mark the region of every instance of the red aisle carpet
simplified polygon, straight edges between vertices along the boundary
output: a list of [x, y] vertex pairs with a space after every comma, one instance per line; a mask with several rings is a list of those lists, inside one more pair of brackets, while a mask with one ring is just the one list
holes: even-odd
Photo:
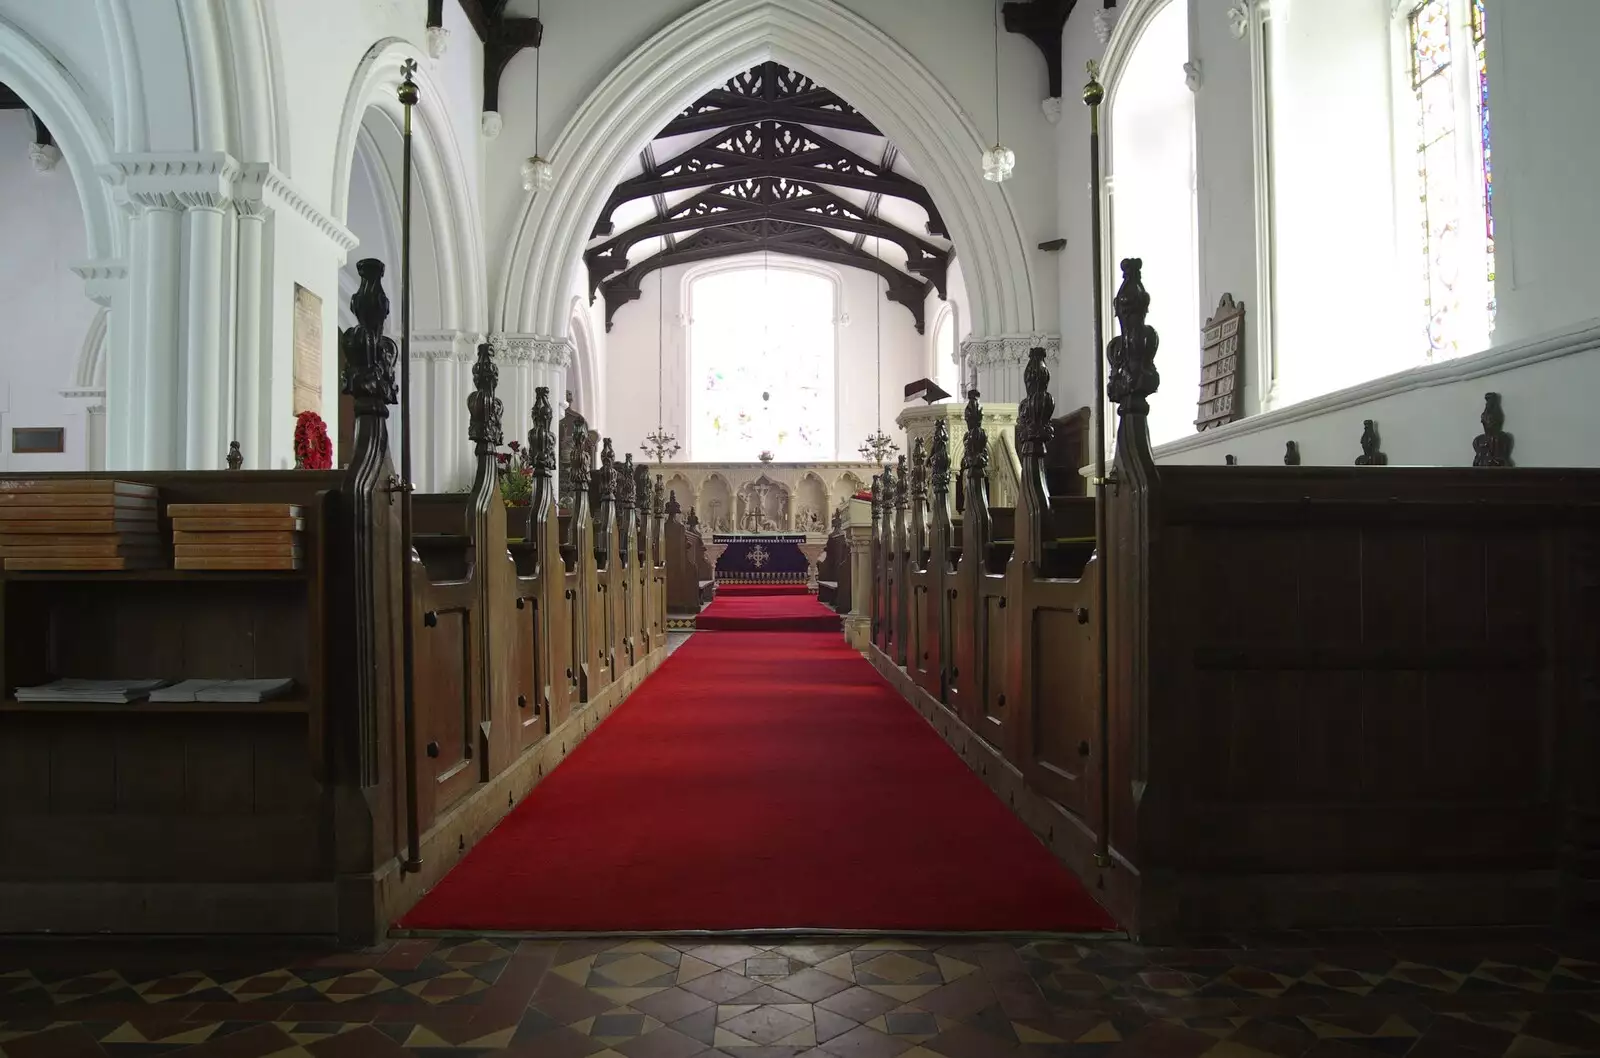
[[1113, 928], [1109, 916], [877, 673], [836, 634], [695, 634], [400, 922], [405, 928], [581, 932], [812, 928], [959, 931], [1087, 931]]
[[822, 605], [815, 597], [808, 594], [728, 593], [720, 587], [711, 604], [696, 617], [695, 628], [701, 631], [826, 632], [838, 632], [842, 627], [842, 619], [838, 613]]

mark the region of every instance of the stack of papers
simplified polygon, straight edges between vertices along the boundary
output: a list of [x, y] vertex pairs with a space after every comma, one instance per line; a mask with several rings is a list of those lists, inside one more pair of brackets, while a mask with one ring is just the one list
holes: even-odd
[[69, 678], [57, 680], [37, 687], [19, 687], [15, 698], [20, 702], [40, 702], [127, 703], [142, 699], [166, 685], [169, 681], [157, 679], [133, 680], [98, 680]]
[[260, 679], [190, 679], [157, 690], [150, 694], [151, 702], [205, 702], [228, 703], [257, 703], [282, 696], [295, 686], [292, 678], [264, 678]]

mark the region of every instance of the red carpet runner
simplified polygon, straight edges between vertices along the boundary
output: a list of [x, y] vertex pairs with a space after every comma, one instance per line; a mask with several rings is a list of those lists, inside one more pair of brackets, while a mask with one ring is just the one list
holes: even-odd
[[729, 592], [720, 587], [711, 604], [696, 617], [695, 628], [702, 631], [837, 632], [843, 627], [840, 616], [808, 594], [765, 592]]
[[1006, 930], [1085, 931], [1113, 928], [1108, 915], [924, 722], [838, 634], [695, 634], [400, 923], [408, 928], [528, 931], [627, 931], [804, 928], [966, 931]]

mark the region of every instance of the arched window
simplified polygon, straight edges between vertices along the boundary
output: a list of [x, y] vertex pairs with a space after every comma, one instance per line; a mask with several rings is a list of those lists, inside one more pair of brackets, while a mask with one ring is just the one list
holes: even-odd
[[1142, 258], [1144, 283], [1153, 296], [1149, 322], [1160, 334], [1160, 388], [1150, 401], [1149, 427], [1153, 444], [1171, 441], [1193, 432], [1200, 377], [1196, 184], [1193, 95], [1185, 81], [1184, 66], [1188, 58], [1187, 4], [1173, 0], [1150, 16], [1110, 89], [1111, 262], [1107, 274], [1113, 293], [1120, 281], [1120, 260]]
[[836, 459], [836, 284], [826, 276], [791, 268], [759, 266], [714, 272], [692, 280], [689, 288], [690, 322], [691, 459], [704, 462], [751, 461], [766, 451], [785, 463]]

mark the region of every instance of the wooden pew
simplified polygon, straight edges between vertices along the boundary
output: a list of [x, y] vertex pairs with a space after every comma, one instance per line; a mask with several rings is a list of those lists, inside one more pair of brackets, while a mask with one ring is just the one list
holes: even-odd
[[[1121, 335], [1112, 344], [1109, 394], [1122, 419], [1106, 500], [1105, 551], [1093, 553], [1093, 501], [1059, 493], [1045, 470], [1053, 418], [1042, 349], [1030, 356], [1017, 435], [1022, 470], [1011, 550], [996, 573], [980, 461], [969, 448], [959, 547], [944, 593], [950, 604], [923, 633], [949, 635], [952, 662], [943, 697], [879, 635], [869, 653], [990, 783], [1135, 934], [1149, 941], [1228, 929], [1562, 922], [1596, 911], [1600, 769], [1595, 769], [1600, 658], [1600, 471], [1391, 467], [1369, 453], [1350, 468], [1156, 466], [1146, 428], [1155, 342], [1137, 262], [1128, 262], [1116, 303]], [[874, 614], [895, 614], [897, 518], [881, 495], [875, 514]], [[1498, 426], [1486, 410], [1477, 449], [1494, 450]], [[930, 546], [941, 548], [937, 498]]]

